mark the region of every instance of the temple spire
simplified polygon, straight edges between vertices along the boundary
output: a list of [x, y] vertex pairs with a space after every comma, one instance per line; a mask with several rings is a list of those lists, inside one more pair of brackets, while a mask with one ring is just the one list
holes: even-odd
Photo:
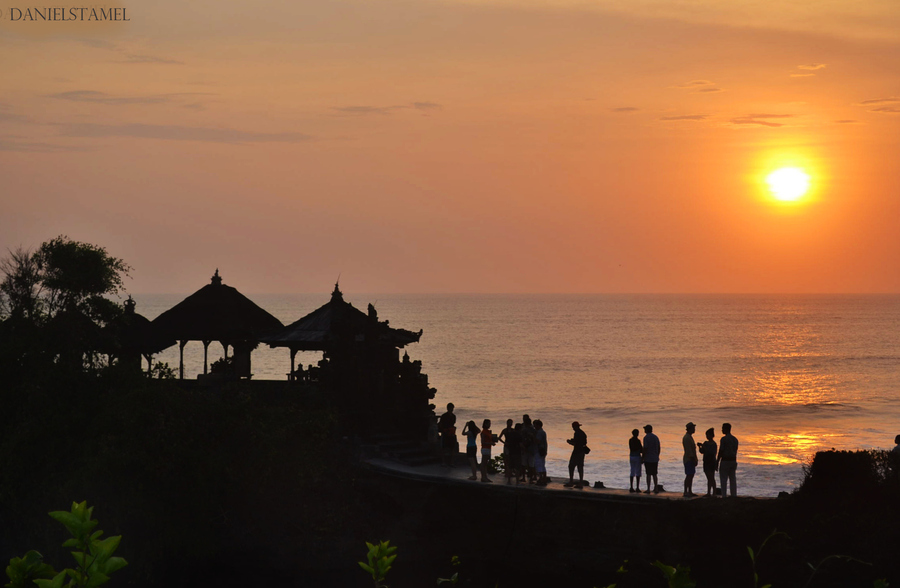
[[222, 279], [219, 275], [218, 268], [216, 268], [215, 273], [212, 277], [211, 280], [211, 284], [214, 285], [222, 285]]

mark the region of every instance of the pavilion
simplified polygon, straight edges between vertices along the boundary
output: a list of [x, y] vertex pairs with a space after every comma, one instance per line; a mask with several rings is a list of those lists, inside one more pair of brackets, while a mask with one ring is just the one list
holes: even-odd
[[234, 288], [223, 284], [217, 268], [210, 283], [154, 319], [151, 324], [156, 336], [179, 342], [179, 377], [184, 379], [184, 348], [188, 341], [202, 341], [204, 348], [204, 375], [208, 374], [208, 346], [214, 340], [223, 346], [227, 362], [229, 345], [234, 348], [233, 364], [236, 377], [251, 377], [250, 366], [250, 353], [264, 335], [282, 328], [283, 324], [276, 318], [253, 302]]
[[323, 357], [313, 385], [327, 392], [344, 417], [361, 433], [371, 433], [378, 429], [405, 429], [423, 438], [433, 414], [429, 401], [436, 392], [428, 386], [427, 376], [421, 373], [421, 361], [410, 362], [407, 354], [400, 361], [399, 350], [409, 344], [418, 342], [423, 333], [390, 327], [387, 321], [379, 321], [375, 307], [370, 303], [366, 314], [345, 300], [336, 283], [330, 301], [293, 323], [259, 339], [271, 347], [286, 347], [290, 350], [291, 368], [289, 379], [296, 381], [295, 358], [298, 351], [323, 351]]

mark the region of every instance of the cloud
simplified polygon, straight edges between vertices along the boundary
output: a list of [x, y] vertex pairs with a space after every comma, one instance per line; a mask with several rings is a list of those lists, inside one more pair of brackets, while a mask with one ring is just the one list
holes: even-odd
[[111, 125], [88, 123], [58, 125], [62, 136], [88, 138], [130, 137], [132, 138], [236, 144], [281, 142], [279, 143], [296, 143], [310, 140], [314, 137], [300, 133], [272, 133], [250, 132], [225, 128], [189, 127], [170, 125], [131, 124]]
[[697, 93], [713, 93], [724, 92], [724, 90], [720, 88], [716, 87], [705, 87], [707, 88], [702, 88], [697, 90]]
[[395, 110], [402, 107], [394, 106], [383, 107], [365, 106], [348, 106], [344, 107], [332, 107], [332, 110], [336, 111], [342, 114], [355, 115], [361, 116], [373, 114], [382, 115], [386, 115], [390, 114]]
[[614, 112], [626, 113], [639, 111], [640, 109], [636, 107], [620, 107], [616, 108], [612, 108], [611, 111]]
[[21, 152], [34, 153], [41, 152], [45, 153], [75, 151], [81, 151], [85, 149], [79, 147], [60, 145], [42, 142], [22, 141], [19, 137], [0, 136], [0, 152]]
[[660, 120], [665, 121], [699, 121], [706, 120], [709, 115], [705, 114], [697, 114], [693, 115], [687, 115], [673, 116], [661, 117]]
[[797, 69], [810, 71], [814, 71], [823, 69], [827, 67], [827, 64], [817, 63], [813, 64], [799, 65], [798, 64]]
[[838, 124], [856, 124], [858, 121], [850, 119], [841, 119], [839, 120], [835, 120], [834, 122]]
[[0, 111], [0, 123], [5, 122], [27, 122], [27, 118], [25, 116], [11, 113], [7, 112]]
[[120, 62], [122, 63], [145, 64], [150, 63], [159, 64], [184, 65], [185, 62], [150, 55], [126, 54], [126, 60]]
[[790, 77], [798, 78], [805, 77], [815, 77], [816, 74], [812, 73], [792, 73], [794, 74], [790, 74]]
[[413, 105], [414, 108], [420, 110], [439, 110], [444, 109], [442, 105], [437, 103], [424, 101], [426, 102], [414, 102]]
[[683, 89], [692, 89], [705, 86], [710, 86], [714, 85], [714, 82], [707, 80], [693, 80], [688, 82], [687, 82], [673, 86], [674, 88]]
[[109, 49], [115, 49], [116, 47], [115, 43], [100, 39], [85, 38], [81, 39], [78, 39], [78, 42], [86, 46], [94, 48]]
[[158, 104], [172, 102], [181, 97], [188, 96], [203, 96], [214, 95], [210, 93], [194, 92], [164, 94], [140, 96], [116, 96], [104, 92], [88, 90], [75, 90], [47, 95], [46, 97], [77, 102], [96, 103], [110, 105], [149, 104]]
[[859, 103], [858, 105], [864, 105], [887, 104], [896, 103], [900, 102], [900, 98], [892, 97], [887, 98], [866, 100]]
[[774, 128], [785, 126], [783, 123], [773, 122], [767, 119], [782, 119], [793, 118], [795, 115], [789, 114], [752, 113], [745, 116], [733, 118], [729, 122], [735, 125], [756, 125]]
[[893, 114], [900, 113], [900, 106], [883, 106], [878, 108], [870, 109], [870, 112], [886, 113]]

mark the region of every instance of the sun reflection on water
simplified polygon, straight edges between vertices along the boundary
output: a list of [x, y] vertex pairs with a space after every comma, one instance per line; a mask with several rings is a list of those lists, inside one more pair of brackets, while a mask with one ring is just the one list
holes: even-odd
[[757, 465], [786, 465], [804, 463], [816, 452], [834, 446], [839, 435], [833, 434], [821, 429], [793, 433], [783, 434], [766, 433], [761, 435], [745, 434], [740, 443], [749, 449], [741, 453], [741, 461]]

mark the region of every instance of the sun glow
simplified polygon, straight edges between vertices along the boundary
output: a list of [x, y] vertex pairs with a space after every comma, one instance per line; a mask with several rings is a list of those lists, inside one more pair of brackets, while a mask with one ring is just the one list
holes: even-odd
[[808, 192], [810, 185], [810, 177], [803, 169], [794, 167], [784, 167], [771, 172], [766, 178], [766, 182], [773, 197], [784, 202], [794, 202], [800, 199]]

